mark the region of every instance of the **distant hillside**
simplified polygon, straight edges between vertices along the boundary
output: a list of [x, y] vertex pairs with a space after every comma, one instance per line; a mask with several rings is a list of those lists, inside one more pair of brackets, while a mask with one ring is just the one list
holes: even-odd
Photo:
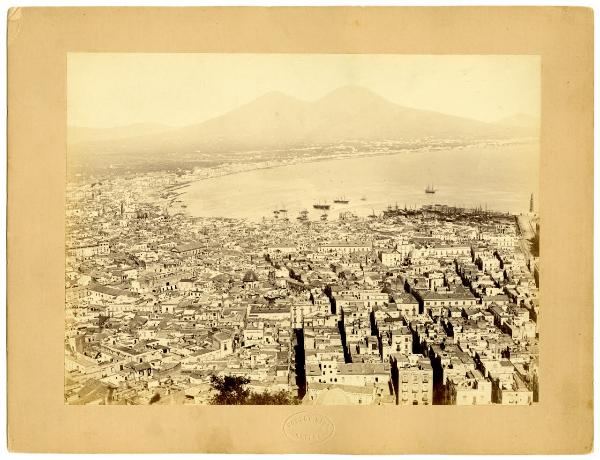
[[467, 138], [472, 139], [499, 139], [536, 136], [537, 132], [531, 125], [523, 126], [500, 123], [492, 124], [444, 114], [405, 107], [392, 103], [367, 89], [360, 87], [349, 86], [340, 88], [313, 102], [305, 102], [278, 92], [268, 93], [249, 103], [220, 116], [201, 123], [181, 128], [171, 128], [154, 125], [137, 125], [109, 130], [82, 131], [82, 128], [69, 128], [69, 153], [74, 155], [137, 154], [192, 153], [198, 151], [217, 151], [276, 148], [353, 141], [402, 140], [428, 137], [439, 139]]

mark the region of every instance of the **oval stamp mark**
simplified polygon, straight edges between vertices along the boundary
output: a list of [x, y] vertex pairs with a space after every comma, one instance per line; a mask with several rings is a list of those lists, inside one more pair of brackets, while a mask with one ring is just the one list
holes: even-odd
[[292, 415], [286, 419], [283, 425], [283, 431], [288, 438], [294, 441], [310, 444], [315, 444], [323, 442], [332, 436], [335, 430], [335, 426], [330, 418], [322, 414], [307, 412], [301, 412]]

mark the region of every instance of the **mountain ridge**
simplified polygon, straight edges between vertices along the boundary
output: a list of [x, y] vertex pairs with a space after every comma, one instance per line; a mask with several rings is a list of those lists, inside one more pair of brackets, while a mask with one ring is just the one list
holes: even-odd
[[251, 101], [227, 112], [202, 122], [182, 127], [171, 127], [165, 130], [158, 129], [146, 131], [138, 129], [134, 135], [108, 139], [106, 135], [97, 134], [89, 140], [73, 142], [74, 137], [69, 135], [69, 151], [74, 154], [147, 153], [192, 153], [198, 151], [240, 150], [262, 148], [277, 148], [356, 141], [401, 140], [423, 138], [447, 139], [460, 138], [485, 139], [536, 136], [535, 130], [530, 126], [516, 126], [499, 123], [489, 123], [453, 115], [401, 106], [364, 87], [343, 85], [313, 102], [303, 101], [279, 91], [266, 93]]

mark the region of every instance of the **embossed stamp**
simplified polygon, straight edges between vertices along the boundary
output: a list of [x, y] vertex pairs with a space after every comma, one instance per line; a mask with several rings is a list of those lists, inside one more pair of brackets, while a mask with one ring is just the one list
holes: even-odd
[[334, 434], [335, 426], [330, 418], [322, 414], [305, 412], [301, 412], [288, 417], [284, 423], [283, 429], [286, 436], [292, 440], [309, 444], [315, 444], [320, 443], [328, 439]]

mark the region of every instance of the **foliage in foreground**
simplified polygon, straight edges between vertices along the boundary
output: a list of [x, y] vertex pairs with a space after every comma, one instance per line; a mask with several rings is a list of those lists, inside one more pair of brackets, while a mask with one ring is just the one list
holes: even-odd
[[213, 374], [211, 377], [211, 386], [217, 392], [211, 400], [211, 404], [216, 405], [292, 405], [299, 404], [298, 398], [294, 397], [284, 390], [274, 393], [268, 393], [266, 390], [262, 393], [258, 393], [248, 390], [245, 386], [251, 382], [247, 377], [233, 376], [229, 376], [219, 377]]
[[539, 257], [539, 245], [540, 243], [539, 232], [535, 232], [537, 233], [529, 240], [530, 244], [530, 249], [533, 256], [538, 257]]

